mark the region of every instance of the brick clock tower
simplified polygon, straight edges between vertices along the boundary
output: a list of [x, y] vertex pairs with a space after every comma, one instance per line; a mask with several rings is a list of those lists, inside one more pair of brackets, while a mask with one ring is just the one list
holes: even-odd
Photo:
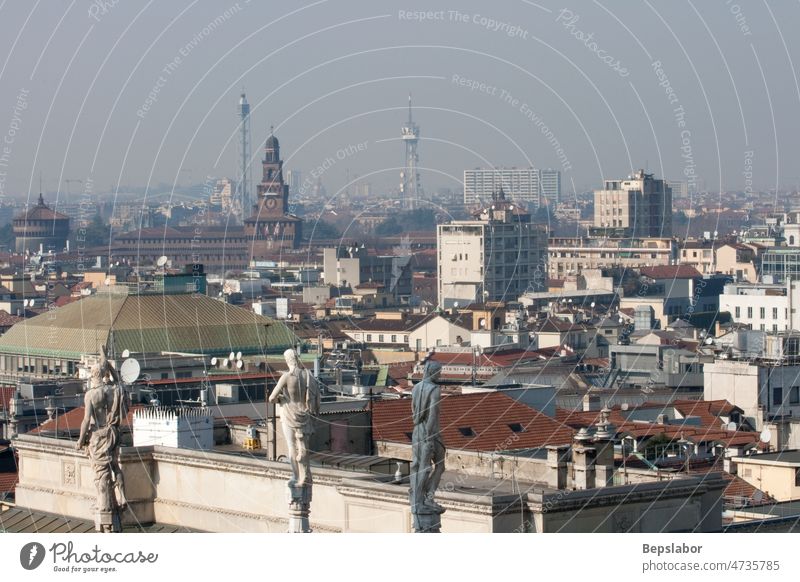
[[254, 214], [245, 220], [245, 233], [252, 243], [254, 258], [274, 249], [299, 247], [302, 231], [302, 220], [289, 212], [289, 187], [284, 182], [279, 142], [271, 130], [265, 145], [265, 157], [263, 161], [263, 175], [261, 183], [257, 187], [258, 202], [253, 208]]

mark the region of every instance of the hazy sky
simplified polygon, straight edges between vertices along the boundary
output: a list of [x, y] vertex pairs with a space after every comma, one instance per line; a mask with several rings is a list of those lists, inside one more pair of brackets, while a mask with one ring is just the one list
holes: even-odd
[[680, 1], [454, 2], [317, 1], [312, 3], [260, 1], [7, 1], [0, 2], [0, 140], [0, 185], [5, 196], [36, 196], [40, 171], [48, 191], [66, 190], [65, 179], [91, 181], [95, 191], [109, 191], [113, 185], [202, 182], [206, 176], [236, 176], [237, 99], [243, 86], [251, 103], [254, 156], [257, 160], [272, 123], [287, 167], [309, 172], [319, 164], [329, 195], [344, 185], [346, 176], [362, 175], [380, 190], [395, 188], [404, 156], [399, 129], [406, 116], [407, 93], [413, 93], [414, 115], [423, 132], [419, 150], [424, 188], [459, 187], [463, 169], [481, 166], [528, 166], [561, 168], [565, 191], [588, 189], [640, 166], [673, 180], [696, 176], [701, 189], [745, 189], [750, 170], [755, 189], [795, 186], [799, 182], [800, 92], [795, 65], [800, 64], [800, 42], [792, 25], [800, 21], [800, 4], [785, 2]]

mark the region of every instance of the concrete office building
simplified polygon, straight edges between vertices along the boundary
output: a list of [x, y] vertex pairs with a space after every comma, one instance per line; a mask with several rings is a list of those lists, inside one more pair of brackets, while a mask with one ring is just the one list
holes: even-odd
[[603, 189], [594, 191], [594, 233], [618, 237], [672, 237], [672, 191], [664, 180], [656, 179], [641, 169], [626, 179], [605, 180]]
[[477, 302], [514, 300], [527, 291], [542, 291], [546, 289], [547, 271], [547, 233], [545, 228], [532, 224], [530, 214], [506, 199], [502, 187], [494, 194], [490, 205], [474, 213], [475, 220], [455, 221], [437, 226], [439, 302], [440, 307], [449, 308], [458, 303], [462, 306]]
[[524, 169], [512, 168], [499, 168], [497, 169], [476, 169], [464, 171], [464, 204], [473, 204], [486, 203], [492, 199], [493, 193], [502, 187], [507, 197], [516, 202], [523, 202], [536, 208], [545, 203], [556, 205], [560, 196], [560, 190], [561, 182], [559, 170], [542, 170], [531, 168]]

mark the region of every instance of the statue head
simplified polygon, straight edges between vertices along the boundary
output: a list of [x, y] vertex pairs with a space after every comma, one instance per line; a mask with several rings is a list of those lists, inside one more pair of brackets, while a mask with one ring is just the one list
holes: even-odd
[[104, 382], [104, 371], [103, 367], [100, 363], [96, 363], [90, 367], [90, 377], [89, 388], [95, 388], [101, 386]]
[[435, 361], [428, 361], [425, 365], [423, 373], [423, 380], [436, 381], [441, 373], [442, 367], [440, 363]]
[[294, 348], [288, 348], [284, 353], [284, 357], [286, 362], [290, 369], [290, 370], [300, 365], [299, 357], [297, 353]]

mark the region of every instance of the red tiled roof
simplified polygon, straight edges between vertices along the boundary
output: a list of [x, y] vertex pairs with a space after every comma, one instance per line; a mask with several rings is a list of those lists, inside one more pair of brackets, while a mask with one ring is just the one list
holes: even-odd
[[18, 481], [18, 472], [9, 473], [0, 473], [0, 494], [5, 493], [14, 493], [16, 485]]
[[24, 319], [23, 317], [12, 315], [4, 310], [0, 310], [0, 327], [10, 327], [20, 321]]
[[703, 277], [702, 275], [696, 268], [689, 265], [662, 265], [658, 266], [642, 267], [640, 271], [642, 275], [654, 279], [686, 279]]
[[697, 401], [693, 400], [677, 400], [672, 402], [672, 406], [685, 417], [692, 416], [699, 417], [704, 425], [709, 426], [715, 425], [719, 426], [721, 422], [720, 416], [728, 416], [735, 411], [742, 411], [739, 408], [725, 400], [706, 401], [702, 400]]
[[[445, 447], [452, 449], [491, 451], [540, 447], [549, 444], [566, 444], [571, 442], [573, 433], [571, 429], [538, 411], [518, 402], [504, 394], [497, 392], [488, 392], [475, 394], [447, 395], [442, 397], [440, 413], [440, 428]], [[377, 401], [373, 409], [373, 433], [376, 440], [404, 443], [410, 443], [413, 424], [411, 417], [411, 398]], [[520, 424], [523, 430], [516, 433], [509, 425]]]

